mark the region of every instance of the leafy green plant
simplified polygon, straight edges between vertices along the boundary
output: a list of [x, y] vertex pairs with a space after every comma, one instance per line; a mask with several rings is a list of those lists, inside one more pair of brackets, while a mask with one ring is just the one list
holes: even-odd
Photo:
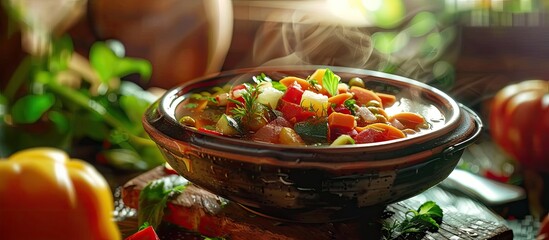
[[70, 152], [75, 149], [73, 144], [82, 139], [90, 139], [102, 146], [101, 158], [114, 167], [129, 170], [145, 170], [163, 163], [163, 158], [156, 146], [148, 137], [141, 124], [141, 119], [146, 109], [157, 98], [131, 81], [122, 81], [122, 77], [132, 74], [139, 74], [144, 81], [151, 76], [152, 67], [147, 60], [126, 57], [120, 54], [124, 49], [120, 43], [112, 41], [94, 43], [89, 52], [89, 61], [74, 51], [71, 37], [66, 35], [61, 37], [51, 39], [51, 48], [48, 54], [41, 56], [29, 55], [22, 61], [9, 80], [5, 88], [0, 90], [0, 116], [2, 120], [0, 126], [6, 133], [1, 135], [0, 155], [8, 155], [14, 152], [28, 147], [47, 146], [62, 148]]

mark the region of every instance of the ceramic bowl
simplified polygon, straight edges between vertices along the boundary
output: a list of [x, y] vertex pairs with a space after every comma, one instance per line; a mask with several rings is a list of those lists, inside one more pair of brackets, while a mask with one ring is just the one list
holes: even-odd
[[416, 195], [444, 180], [456, 166], [464, 149], [477, 138], [482, 128], [482, 122], [474, 112], [456, 102], [445, 93], [427, 85], [407, 78], [368, 70], [338, 67], [329, 67], [345, 81], [356, 76], [363, 79], [367, 88], [396, 95], [399, 101], [393, 107], [402, 108], [423, 114], [434, 126], [431, 131], [395, 140], [365, 144], [346, 145], [334, 147], [288, 146], [247, 141], [205, 133], [178, 123], [180, 103], [193, 92], [233, 82], [251, 81], [252, 76], [264, 73], [274, 79], [279, 79], [285, 76], [297, 76], [305, 78], [317, 69], [326, 66], [289, 66], [285, 67], [265, 67], [227, 71], [183, 84], [168, 91], [148, 109], [143, 119], [144, 128], [163, 153], [168, 163], [180, 174], [195, 184], [232, 201], [255, 213], [284, 221], [307, 222], [328, 222], [358, 217], [367, 212]]

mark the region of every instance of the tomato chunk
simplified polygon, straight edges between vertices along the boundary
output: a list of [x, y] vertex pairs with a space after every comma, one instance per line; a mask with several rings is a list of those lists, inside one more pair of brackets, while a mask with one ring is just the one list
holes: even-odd
[[281, 99], [291, 103], [300, 104], [302, 96], [304, 92], [300, 85], [294, 82], [294, 84], [290, 85], [287, 89], [285, 93], [282, 97]]

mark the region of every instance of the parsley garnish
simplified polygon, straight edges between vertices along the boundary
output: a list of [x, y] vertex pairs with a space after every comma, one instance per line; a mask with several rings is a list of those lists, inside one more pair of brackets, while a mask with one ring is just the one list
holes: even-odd
[[181, 193], [186, 187], [189, 181], [178, 175], [173, 175], [150, 182], [140, 193], [139, 200], [138, 222], [140, 226], [147, 222], [154, 228], [156, 229], [162, 220], [164, 213], [164, 209], [169, 199]]
[[356, 100], [354, 99], [349, 99], [344, 102], [345, 109], [346, 108], [350, 111], [352, 115], [355, 115], [357, 105], [356, 107]]
[[405, 240], [407, 234], [418, 234], [425, 233], [428, 231], [433, 232], [439, 230], [439, 224], [442, 224], [443, 213], [442, 209], [435, 202], [431, 201], [427, 201], [420, 206], [417, 210], [409, 210], [405, 215], [405, 219], [401, 222], [396, 221], [392, 223], [385, 222], [383, 228], [383, 239], [396, 239], [403, 236]]
[[340, 77], [334, 74], [331, 70], [327, 68], [325, 72], [323, 77], [322, 82], [323, 87], [327, 90], [330, 95], [333, 96], [337, 95], [338, 91], [338, 86], [340, 78]]

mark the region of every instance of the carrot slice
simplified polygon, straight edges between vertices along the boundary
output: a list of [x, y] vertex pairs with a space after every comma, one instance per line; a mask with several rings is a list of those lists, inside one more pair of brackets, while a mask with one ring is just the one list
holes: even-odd
[[383, 123], [375, 123], [366, 126], [365, 129], [372, 128], [385, 132], [385, 137], [389, 140], [401, 138], [403, 138], [406, 136], [402, 131], [397, 128], [387, 124]]
[[349, 91], [353, 93], [358, 105], [364, 105], [368, 103], [369, 101], [374, 100], [378, 101], [383, 107], [383, 104], [381, 98], [376, 94], [372, 91], [361, 87], [353, 86], [349, 89], [351, 90]]
[[339, 105], [343, 104], [346, 100], [350, 99], [354, 96], [350, 93], [346, 92], [347, 93], [341, 93], [337, 95], [333, 96], [329, 98], [328, 97], [328, 102], [334, 104]]
[[357, 124], [355, 119], [354, 116], [337, 112], [334, 112], [329, 115], [328, 120], [328, 125], [332, 128], [336, 127], [337, 128], [341, 128], [349, 130], [351, 130], [356, 127]]
[[279, 82], [287, 87], [291, 86], [295, 82], [300, 85], [303, 90], [307, 90], [310, 86], [310, 83], [306, 80], [301, 78], [290, 76], [289, 76], [279, 80]]
[[396, 102], [396, 98], [395, 95], [384, 93], [382, 93], [376, 92], [376, 94], [381, 100], [381, 102], [384, 107], [388, 107], [392, 105]]
[[415, 129], [426, 122], [424, 118], [424, 117], [419, 114], [411, 112], [401, 112], [391, 116], [389, 119], [390, 122], [395, 119], [399, 121], [401, 124], [407, 128]]

